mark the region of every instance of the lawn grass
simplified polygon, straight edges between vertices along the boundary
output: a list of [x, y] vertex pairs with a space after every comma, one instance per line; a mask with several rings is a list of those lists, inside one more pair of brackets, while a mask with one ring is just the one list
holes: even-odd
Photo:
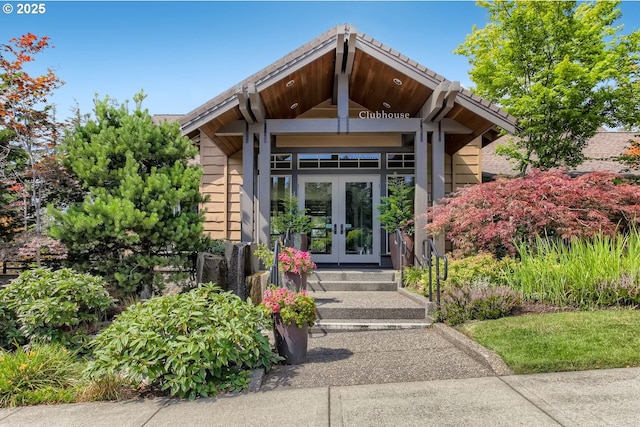
[[516, 374], [567, 371], [640, 366], [640, 311], [627, 309], [613, 310], [581, 311], [546, 314], [532, 314], [464, 324], [458, 329], [487, 348], [496, 352]]

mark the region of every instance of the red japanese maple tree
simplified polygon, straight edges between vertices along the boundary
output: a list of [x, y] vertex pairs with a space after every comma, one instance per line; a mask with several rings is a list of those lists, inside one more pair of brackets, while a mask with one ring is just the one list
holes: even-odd
[[638, 223], [640, 219], [640, 187], [623, 181], [619, 175], [607, 172], [594, 172], [574, 178], [562, 171], [541, 171], [535, 170], [525, 177], [512, 179], [500, 179], [496, 181], [462, 188], [450, 197], [442, 200], [442, 204], [430, 208], [426, 214], [431, 221], [426, 227], [428, 232], [437, 234], [443, 233], [451, 240], [459, 254], [471, 254], [482, 251], [488, 251], [499, 257], [506, 255], [516, 255], [516, 241], [534, 241], [537, 236], [559, 237], [566, 239], [591, 236], [601, 233], [609, 235]]

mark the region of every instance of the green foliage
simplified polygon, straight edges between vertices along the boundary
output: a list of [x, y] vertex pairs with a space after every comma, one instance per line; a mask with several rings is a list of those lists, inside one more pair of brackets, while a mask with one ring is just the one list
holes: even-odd
[[221, 239], [214, 239], [216, 240], [211, 240], [210, 244], [206, 249], [205, 247], [204, 251], [212, 254], [221, 256], [225, 256], [225, 241]]
[[623, 305], [637, 306], [640, 302], [640, 272], [637, 268], [640, 264], [640, 231], [633, 229], [628, 235], [604, 236], [597, 236], [591, 239], [576, 239], [568, 244], [558, 240], [538, 239], [535, 245], [535, 250], [523, 244], [518, 247], [520, 262], [514, 265], [513, 272], [509, 277], [511, 286], [523, 293], [524, 298], [531, 301], [548, 303], [557, 305], [590, 308]]
[[[508, 281], [508, 277], [515, 261], [511, 258], [507, 257], [497, 260], [492, 254], [486, 253], [482, 253], [472, 256], [460, 258], [448, 258], [448, 275], [446, 281], [441, 282], [441, 287], [443, 290], [451, 287], [458, 287], [471, 284], [478, 281], [486, 281], [495, 285], [507, 285]], [[405, 285], [412, 287], [424, 293], [428, 292], [428, 267], [409, 266], [404, 268], [404, 281]], [[432, 280], [435, 288], [435, 276]]]
[[508, 277], [514, 263], [513, 259], [507, 257], [497, 260], [491, 253], [478, 253], [480, 254], [462, 258], [453, 258], [449, 260], [448, 267], [448, 277], [446, 283], [450, 285], [459, 286], [471, 284], [475, 281], [482, 279], [497, 285], [506, 285]]
[[46, 403], [59, 403], [75, 401], [75, 384], [81, 375], [82, 365], [73, 353], [58, 344], [34, 344], [27, 347], [20, 347], [14, 352], [7, 352], [0, 349], [0, 406], [7, 407], [21, 405], [32, 405]]
[[311, 216], [306, 215], [306, 210], [298, 208], [298, 201], [296, 197], [290, 194], [288, 194], [280, 200], [282, 207], [282, 211], [277, 212], [272, 219], [271, 224], [274, 233], [279, 234], [284, 234], [288, 230], [292, 233], [308, 233], [312, 227], [312, 220]]
[[475, 92], [499, 105], [519, 120], [516, 136], [502, 152], [517, 161], [517, 169], [523, 176], [528, 167], [547, 169], [563, 165], [576, 166], [584, 161], [583, 148], [601, 126], [635, 126], [640, 120], [639, 78], [640, 30], [621, 36], [622, 26], [615, 23], [621, 15], [618, 1], [589, 2], [563, 1], [482, 1], [478, 4], [488, 10], [488, 24], [482, 29], [475, 28], [455, 52], [467, 56], [472, 67], [470, 78], [476, 85]]
[[254, 255], [257, 256], [264, 265], [267, 270], [273, 266], [274, 260], [274, 252], [270, 249], [268, 245], [264, 243], [259, 243], [255, 251], [254, 250]]
[[25, 343], [24, 337], [20, 331], [18, 322], [14, 310], [9, 309], [5, 303], [2, 291], [0, 291], [0, 348], [4, 348], [6, 349], [19, 346]]
[[155, 267], [166, 266], [185, 268], [190, 265], [190, 255], [210, 244], [203, 236], [203, 215], [197, 208], [203, 199], [199, 191], [201, 167], [191, 162], [198, 150], [188, 138], [182, 136], [177, 123], [154, 124], [147, 110], [141, 110], [142, 94], [134, 96], [136, 107], [133, 112], [129, 112], [126, 104], [119, 106], [108, 99], [95, 101], [95, 119], [79, 125], [66, 136], [63, 147], [65, 163], [75, 174], [86, 194], [83, 202], [72, 204], [67, 211], [50, 210], [57, 223], [51, 227], [51, 234], [68, 246], [70, 265], [79, 270], [101, 275], [121, 293], [143, 292], [147, 295], [163, 286], [164, 279]]
[[521, 303], [521, 299], [518, 293], [506, 286], [495, 286], [483, 280], [477, 280], [472, 283], [448, 288], [441, 300], [439, 319], [450, 325], [456, 325], [471, 320], [478, 320], [495, 319], [510, 315]]
[[414, 185], [413, 181], [409, 182], [404, 177], [394, 176], [389, 178], [388, 183], [388, 192], [389, 196], [381, 197], [381, 201], [377, 208], [380, 214], [378, 218], [382, 228], [391, 233], [401, 229], [410, 235], [414, 235]]
[[6, 329], [1, 330], [3, 345], [11, 345], [18, 332], [29, 342], [52, 341], [74, 346], [82, 345], [86, 333], [91, 331], [114, 302], [106, 290], [103, 279], [86, 274], [79, 274], [70, 269], [54, 271], [44, 268], [25, 271], [0, 292], [0, 319], [4, 316]]
[[305, 324], [310, 327], [314, 325], [317, 318], [316, 305], [315, 300], [304, 290], [297, 293], [289, 289], [272, 286], [265, 291], [260, 306], [268, 316], [279, 316], [285, 325], [290, 325], [294, 323], [299, 327], [303, 327]]
[[472, 322], [461, 326], [462, 331], [484, 346], [496, 352], [516, 374], [614, 368], [623, 368], [631, 366], [640, 366], [640, 333], [640, 310], [600, 310], [591, 311], [539, 314], [511, 317], [484, 322]]
[[130, 307], [118, 316], [110, 326], [102, 331], [93, 341], [94, 358], [87, 367], [86, 374], [91, 378], [100, 378], [106, 375], [120, 374], [130, 379], [135, 384], [140, 384], [144, 381], [175, 396], [191, 398], [215, 395], [220, 392], [243, 390], [249, 383], [250, 369], [262, 366], [266, 368], [279, 359], [271, 351], [268, 339], [260, 332], [270, 324], [260, 308], [227, 292], [223, 293], [214, 284], [207, 284], [183, 294], [157, 297]]

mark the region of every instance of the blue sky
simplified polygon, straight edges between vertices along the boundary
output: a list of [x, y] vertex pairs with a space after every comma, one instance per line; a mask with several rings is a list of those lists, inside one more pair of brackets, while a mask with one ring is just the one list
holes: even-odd
[[[27, 32], [49, 36], [56, 47], [39, 56], [33, 70], [42, 72], [46, 67], [51, 67], [66, 84], [50, 99], [56, 104], [59, 120], [68, 117], [76, 104], [84, 114], [91, 111], [95, 94], [124, 101], [143, 88], [148, 96], [143, 105], [153, 114], [170, 113], [186, 113], [336, 25], [346, 23], [452, 80], [459, 80], [465, 87], [470, 85], [467, 59], [452, 52], [465, 38], [474, 24], [482, 28], [486, 23], [486, 11], [469, 1], [375, 2], [173, 2], [65, 2], [43, 1], [47, 11], [42, 15], [18, 15], [16, 1], [0, 0], [3, 5], [10, 3], [14, 9], [11, 14], [0, 13], [0, 44]], [[622, 4], [624, 31], [640, 28], [640, 2], [627, 1]]]

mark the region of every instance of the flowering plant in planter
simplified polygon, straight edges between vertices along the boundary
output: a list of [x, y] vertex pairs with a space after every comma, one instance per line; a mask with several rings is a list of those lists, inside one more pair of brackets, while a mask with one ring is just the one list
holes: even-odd
[[274, 317], [279, 316], [285, 325], [290, 325], [294, 323], [300, 328], [307, 324], [312, 327], [317, 319], [316, 306], [315, 300], [304, 290], [299, 292], [295, 292], [285, 288], [271, 287], [264, 292], [262, 301], [260, 305], [266, 314]]
[[278, 255], [278, 264], [281, 271], [293, 273], [300, 275], [306, 274], [317, 267], [315, 263], [311, 259], [311, 253], [306, 251], [302, 251], [289, 247], [284, 247]]

